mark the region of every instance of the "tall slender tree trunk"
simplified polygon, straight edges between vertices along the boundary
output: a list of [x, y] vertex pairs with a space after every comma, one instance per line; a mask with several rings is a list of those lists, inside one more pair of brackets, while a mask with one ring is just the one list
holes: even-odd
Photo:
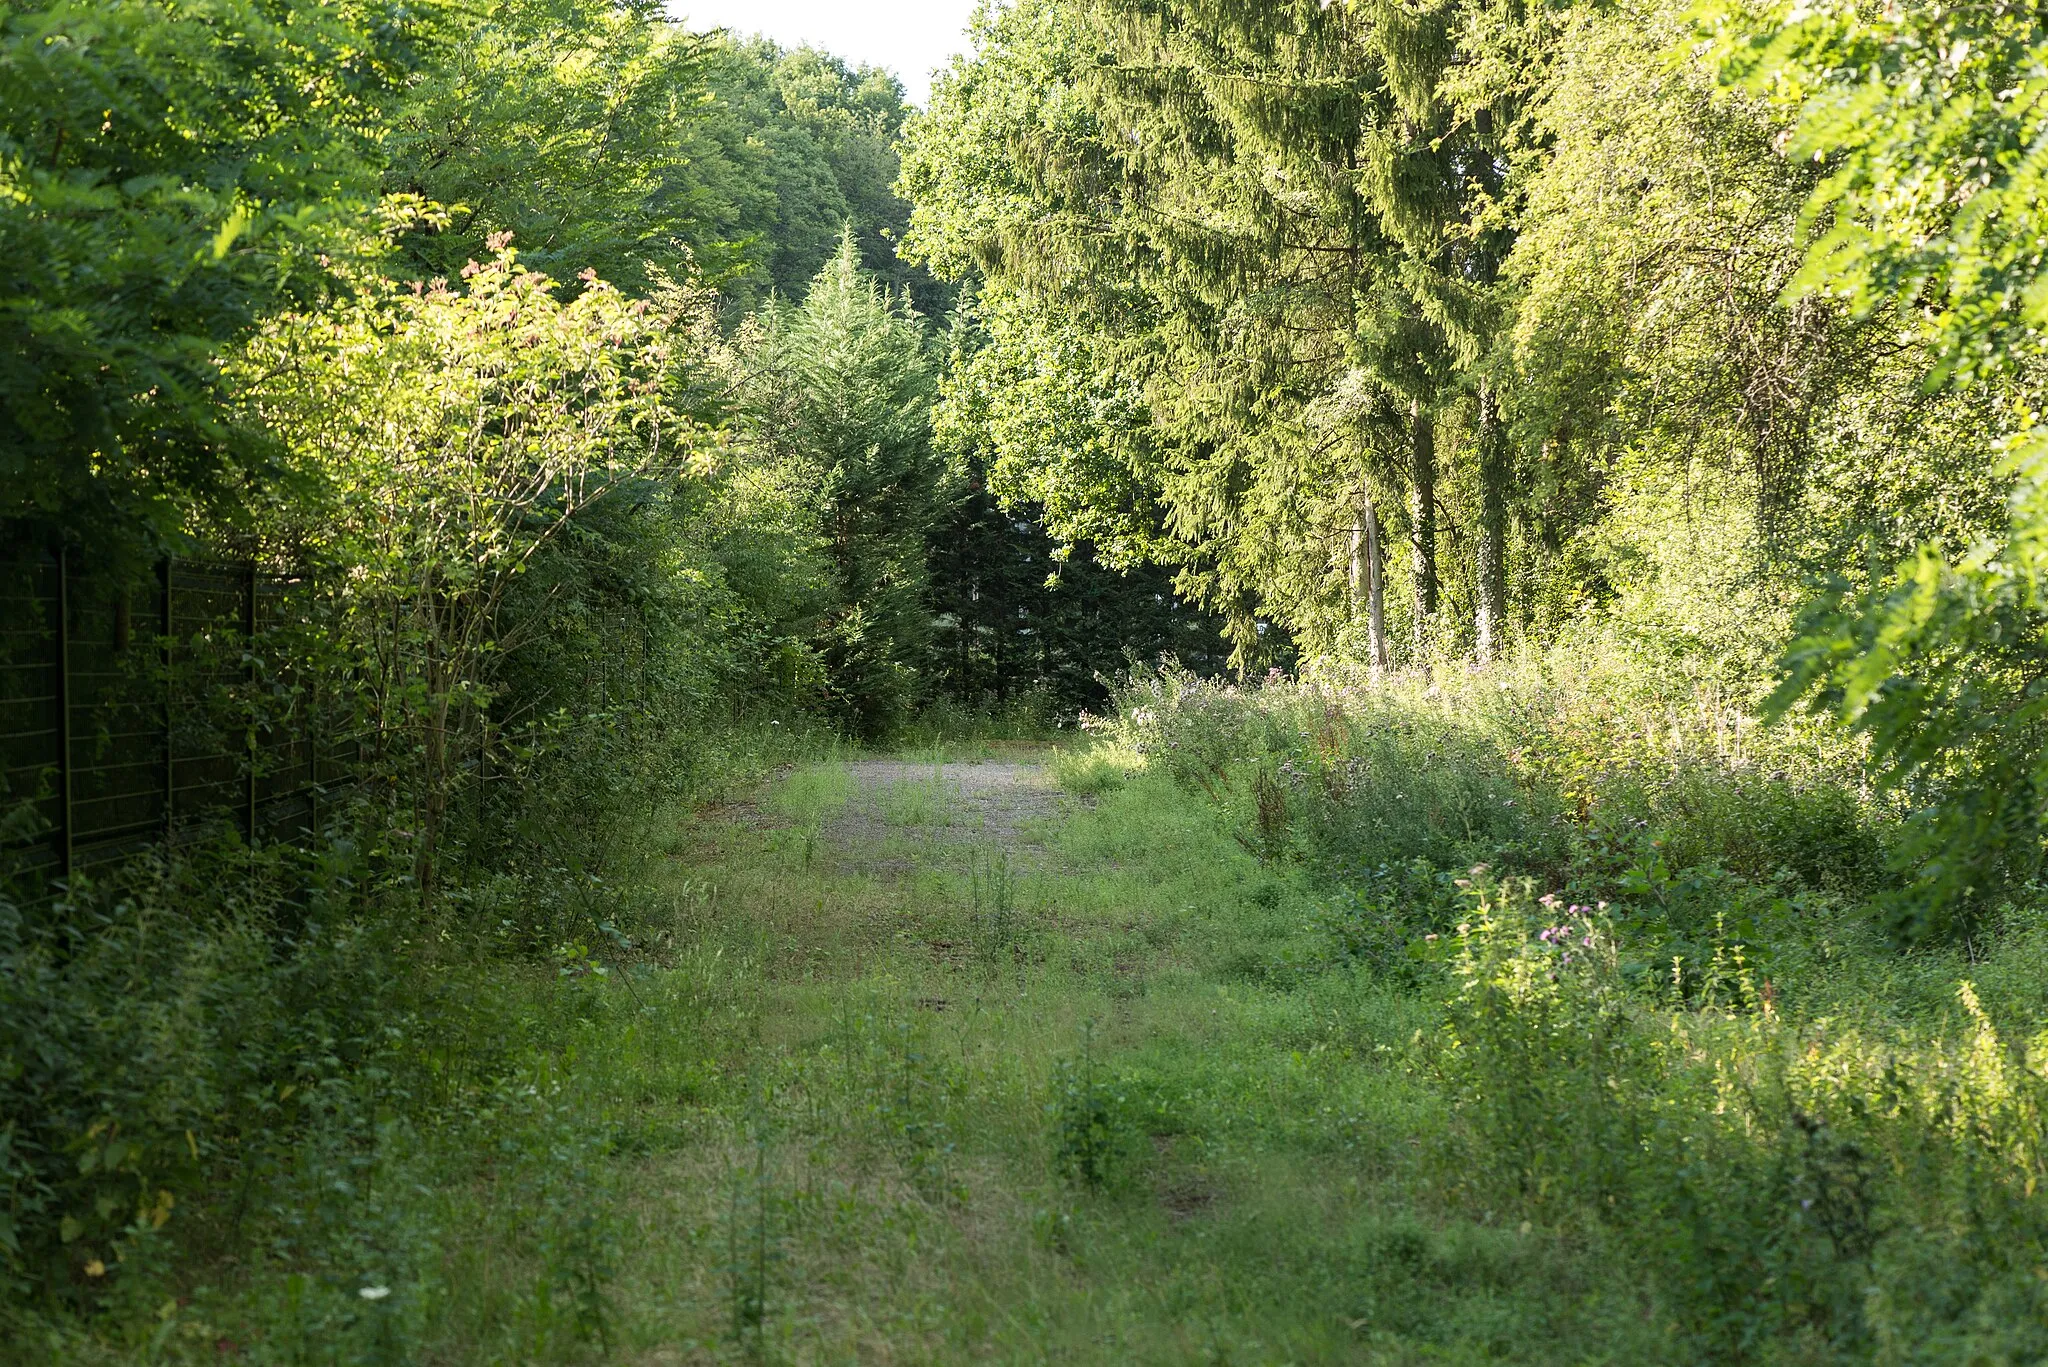
[[1350, 561], [1350, 595], [1354, 622], [1363, 614], [1368, 624], [1370, 659], [1375, 672], [1384, 672], [1391, 667], [1386, 633], [1380, 523], [1368, 490], [1361, 481], [1352, 531]]
[[450, 698], [447, 662], [441, 647], [441, 626], [438, 609], [429, 601], [427, 611], [430, 628], [425, 634], [426, 661], [423, 673], [428, 703], [422, 740], [425, 771], [419, 830], [415, 835], [415, 888], [423, 907], [432, 907], [437, 893], [438, 856], [448, 808], [450, 763], [447, 740]]
[[1503, 643], [1506, 623], [1506, 538], [1509, 467], [1507, 443], [1499, 412], [1497, 394], [1491, 381], [1483, 381], [1479, 392], [1478, 445], [1481, 502], [1479, 543], [1477, 553], [1478, 604], [1476, 622], [1477, 656], [1482, 663], [1492, 661]]
[[1415, 602], [1414, 627], [1416, 654], [1420, 659], [1426, 647], [1428, 630], [1438, 610], [1439, 598], [1436, 552], [1436, 458], [1434, 442], [1434, 415], [1418, 398], [1411, 401], [1411, 540]]

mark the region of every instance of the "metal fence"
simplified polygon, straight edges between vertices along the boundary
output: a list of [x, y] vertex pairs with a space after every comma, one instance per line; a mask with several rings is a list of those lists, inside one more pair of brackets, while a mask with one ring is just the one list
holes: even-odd
[[322, 812], [357, 768], [358, 748], [344, 710], [310, 661], [321, 608], [315, 585], [303, 577], [268, 572], [254, 565], [165, 560], [145, 582], [84, 572], [75, 554], [60, 552], [0, 563], [0, 866], [46, 881], [112, 862], [141, 849], [237, 831], [250, 842], [298, 838], [321, 827]]

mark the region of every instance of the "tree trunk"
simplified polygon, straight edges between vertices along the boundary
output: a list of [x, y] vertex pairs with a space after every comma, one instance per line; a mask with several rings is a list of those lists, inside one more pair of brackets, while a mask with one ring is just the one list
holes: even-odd
[[437, 859], [447, 811], [449, 764], [447, 737], [449, 698], [443, 664], [435, 634], [430, 632], [426, 641], [427, 659], [425, 673], [428, 704], [423, 737], [424, 789], [420, 815], [420, 830], [415, 833], [415, 888], [423, 907], [432, 907], [437, 891]]
[[1426, 646], [1428, 629], [1438, 610], [1439, 596], [1436, 556], [1436, 458], [1434, 446], [1434, 415], [1417, 399], [1411, 402], [1411, 491], [1412, 495], [1411, 540], [1415, 600], [1414, 627], [1416, 653], [1420, 659]]
[[1361, 482], [1352, 532], [1350, 562], [1350, 587], [1352, 614], [1355, 622], [1361, 614], [1367, 618], [1371, 664], [1376, 672], [1385, 672], [1390, 666], [1385, 620], [1380, 527], [1375, 507], [1365, 486]]
[[1498, 408], [1498, 399], [1491, 381], [1484, 381], [1479, 392], [1478, 445], [1481, 502], [1479, 542], [1477, 552], [1478, 604], [1476, 626], [1477, 655], [1482, 664], [1493, 660], [1503, 642], [1506, 623], [1506, 551], [1508, 450]]

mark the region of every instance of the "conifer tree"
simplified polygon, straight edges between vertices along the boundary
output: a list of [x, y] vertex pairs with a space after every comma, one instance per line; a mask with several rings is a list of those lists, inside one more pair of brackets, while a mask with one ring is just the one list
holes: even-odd
[[[978, 72], [981, 120], [1008, 62], [1055, 117], [1021, 118], [1004, 130], [1026, 173], [1002, 188], [1019, 212], [982, 218], [959, 157], [933, 175], [937, 140], [982, 131], [947, 127], [949, 87], [912, 140], [913, 248], [976, 260], [997, 288], [1016, 289], [1087, 320], [1122, 373], [1142, 382], [1150, 420], [1130, 438], [1130, 463], [1157, 491], [1188, 589], [1228, 613], [1234, 603], [1274, 602], [1313, 637], [1361, 631], [1371, 659], [1388, 659], [1383, 589], [1373, 556], [1345, 556], [1345, 541], [1377, 541], [1387, 492], [1404, 493], [1417, 643], [1438, 606], [1436, 429], [1447, 404], [1476, 415], [1482, 507], [1476, 572], [1481, 640], [1490, 648], [1505, 623], [1507, 505], [1513, 461], [1490, 354], [1499, 323], [1497, 278], [1509, 242], [1498, 209], [1506, 168], [1492, 105], [1446, 80], [1480, 0], [1441, 0], [1419, 11], [1389, 3], [1240, 5], [1221, 0], [1165, 0], [1133, 10], [1098, 0], [1043, 1], [997, 20]], [[1231, 613], [1241, 660], [1257, 652], [1252, 611]], [[1040, 44], [1048, 26], [1064, 43], [1050, 63]]]
[[930, 410], [936, 375], [923, 322], [861, 269], [855, 235], [848, 229], [836, 252], [815, 277], [801, 307], [772, 307], [754, 351], [758, 364], [750, 415], [754, 436], [774, 457], [795, 463], [813, 481], [835, 586], [819, 650], [827, 666], [831, 703], [845, 724], [862, 736], [884, 735], [918, 699], [920, 659], [930, 635], [926, 534], [942, 505], [941, 467], [931, 451]]

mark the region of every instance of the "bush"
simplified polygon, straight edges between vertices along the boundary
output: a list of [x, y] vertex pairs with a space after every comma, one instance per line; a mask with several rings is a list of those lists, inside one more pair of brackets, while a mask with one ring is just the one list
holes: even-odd
[[[2038, 889], [2007, 886], [2000, 941], [1981, 941], [1973, 967], [1954, 954], [1886, 950], [1883, 909], [1896, 882], [1885, 863], [1900, 824], [1867, 798], [1855, 749], [1790, 724], [1764, 731], [1752, 719], [1760, 698], [1613, 641], [1586, 637], [1488, 669], [1377, 679], [1333, 675], [1231, 687], [1168, 672], [1134, 677], [1118, 693], [1110, 737], [1215, 806], [1262, 861], [1295, 864], [1327, 890], [1315, 915], [1328, 959], [1417, 987], [1443, 1003], [1443, 1027], [1416, 1035], [1416, 1049], [1453, 1106], [1457, 1144], [1443, 1155], [1441, 1190], [1490, 1222], [1508, 1211], [1609, 1242], [1703, 1361], [2033, 1361], [2048, 1353], [2048, 1221], [2037, 1196], [2048, 1170], [2048, 1040], [2038, 1006]], [[1069, 1103], [1063, 1152], [1082, 1153], [1106, 1121]]]
[[[1117, 692], [1108, 734], [1188, 789], [1203, 792], [1237, 823], [1242, 844], [1267, 860], [1294, 861], [1353, 889], [1359, 909], [1383, 900], [1388, 880], [1418, 865], [1444, 873], [1480, 863], [1533, 877], [1584, 902], [1611, 901], [1689, 955], [1710, 935], [1716, 913], [1739, 905], [1743, 919], [1802, 905], [1807, 894], [1866, 898], [1889, 886], [1883, 855], [1896, 822], [1865, 799], [1853, 747], [1830, 745], [1791, 725], [1763, 731], [1753, 719], [1760, 698], [1684, 672], [1617, 640], [1590, 637], [1494, 667], [1379, 679], [1336, 672], [1246, 686], [1205, 681], [1170, 670], [1135, 675]], [[1403, 923], [1442, 931], [1449, 922], [1416, 915], [1431, 902], [1404, 889]]]
[[1676, 1010], [1664, 985], [1627, 979], [1612, 927], [1597, 910], [1536, 898], [1527, 883], [1472, 879], [1452, 961], [1456, 989], [1434, 1067], [1454, 1098], [1468, 1148], [1459, 1171], [1480, 1200], [1509, 1202], [1557, 1223], [1602, 1225], [1647, 1270], [1708, 1358], [1743, 1361], [1803, 1340], [1895, 1361], [2035, 1361], [2048, 1347], [2048, 1292], [2035, 1272], [2048, 1245], [2048, 1217], [2034, 1195], [2048, 1162], [2048, 1035], [2019, 1050], [2000, 1038], [1967, 982], [1957, 987], [1961, 1026], [1883, 1040], [1818, 1022], [1802, 1026], [1777, 1013], [1733, 946], [1721, 946]]
[[228, 845], [187, 862], [142, 864], [116, 884], [78, 887], [34, 918], [13, 902], [0, 902], [0, 1113], [8, 1117], [0, 1137], [0, 1263], [8, 1291], [86, 1305], [120, 1283], [124, 1265], [194, 1209], [208, 1191], [279, 1157], [321, 1125], [369, 1123], [369, 1114], [339, 1101], [391, 1051], [401, 988], [390, 935], [357, 913], [344, 866], [288, 853], [259, 855]]

